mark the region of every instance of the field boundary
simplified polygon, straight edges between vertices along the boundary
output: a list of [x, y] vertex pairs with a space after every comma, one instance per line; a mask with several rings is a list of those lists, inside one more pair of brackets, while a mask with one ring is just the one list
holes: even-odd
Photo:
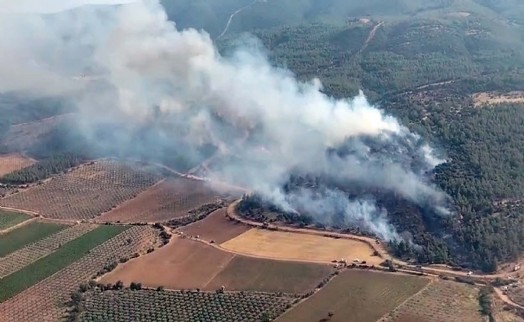
[[10, 232], [28, 224], [31, 222], [38, 220], [38, 218], [34, 217], [33, 217], [19, 223], [3, 230], [0, 230], [0, 235], [2, 235]]
[[[377, 256], [383, 259], [392, 258], [392, 256], [388, 253], [384, 247], [378, 247], [378, 244], [372, 238], [347, 234], [325, 231], [320, 231], [309, 229], [297, 228], [281, 225], [270, 225], [265, 227], [263, 223], [258, 222], [246, 219], [238, 215], [236, 208], [241, 200], [236, 200], [227, 207], [226, 211], [226, 215], [232, 219], [253, 227], [265, 229], [273, 229], [284, 232], [296, 233], [314, 235], [325, 237], [338, 238], [353, 240], [359, 241], [365, 243], [377, 252]], [[408, 264], [396, 260], [397, 263], [404, 264]]]

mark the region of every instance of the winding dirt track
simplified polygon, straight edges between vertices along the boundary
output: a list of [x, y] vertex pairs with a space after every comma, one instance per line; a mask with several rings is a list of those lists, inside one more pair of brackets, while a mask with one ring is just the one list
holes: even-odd
[[234, 17], [239, 14], [243, 11], [249, 8], [258, 2], [260, 1], [258, 0], [254, 0], [253, 2], [237, 10], [231, 14], [224, 29], [221, 34], [216, 38], [219, 39], [224, 36], [227, 32]]

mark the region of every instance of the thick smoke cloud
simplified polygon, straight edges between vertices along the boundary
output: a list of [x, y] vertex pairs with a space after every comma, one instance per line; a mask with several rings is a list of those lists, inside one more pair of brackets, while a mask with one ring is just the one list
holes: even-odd
[[[155, 1], [144, 1], [118, 6], [85, 6], [69, 10], [89, 2], [77, 0], [74, 5], [59, 5], [58, 0], [50, 9], [39, 1], [23, 0], [31, 3], [22, 15], [15, 5], [5, 5], [19, 0], [4, 1], [0, 3], [0, 92], [19, 92], [34, 96], [60, 96], [72, 101], [81, 114], [79, 128], [94, 146], [107, 145], [154, 154], [161, 153], [164, 146], [175, 146], [194, 162], [201, 161], [201, 149], [206, 146], [216, 146], [217, 153], [210, 163], [209, 178], [235, 184], [257, 191], [286, 210], [308, 209], [316, 213], [327, 224], [335, 214], [343, 213], [347, 224], [357, 224], [387, 239], [395, 239], [398, 235], [388, 223], [383, 210], [376, 207], [370, 198], [349, 200], [342, 190], [306, 191], [287, 193], [282, 189], [292, 173], [326, 176], [343, 183], [389, 190], [424, 207], [430, 206], [444, 213], [447, 196], [432, 186], [425, 178], [425, 173], [441, 162], [421, 139], [411, 133], [394, 118], [371, 106], [362, 93], [353, 99], [336, 100], [324, 95], [319, 81], [298, 82], [289, 71], [273, 67], [263, 54], [246, 45], [227, 57], [220, 56], [207, 33], [191, 29], [179, 30], [169, 21], [161, 5]], [[109, 140], [99, 140], [95, 131], [102, 124], [117, 124]], [[147, 129], [138, 148], [135, 132]], [[107, 0], [107, 4], [131, 2]]]

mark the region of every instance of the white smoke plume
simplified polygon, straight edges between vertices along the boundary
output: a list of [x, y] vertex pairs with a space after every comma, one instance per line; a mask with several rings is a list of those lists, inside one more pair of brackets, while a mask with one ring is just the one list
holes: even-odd
[[[423, 206], [433, 205], [437, 209], [445, 209], [446, 195], [428, 183], [422, 174], [430, 170], [439, 162], [429, 147], [390, 116], [370, 105], [362, 93], [353, 99], [336, 100], [323, 94], [318, 79], [302, 84], [289, 71], [273, 67], [263, 54], [247, 46], [226, 57], [219, 54], [208, 34], [194, 29], [178, 30], [157, 1], [93, 0], [58, 1], [20, 0], [0, 0], [0, 92], [18, 92], [36, 96], [61, 96], [74, 103], [81, 115], [80, 130], [95, 144], [113, 145], [121, 149], [128, 147], [148, 151], [167, 144], [179, 147], [191, 158], [198, 159], [198, 148], [211, 144], [219, 149], [209, 177], [246, 187], [261, 194], [286, 209], [312, 209], [329, 216], [334, 212], [345, 212], [348, 223], [365, 222], [364, 227], [387, 239], [394, 239], [398, 236], [385, 217], [369, 200], [350, 201], [340, 191], [329, 191], [320, 198], [309, 193], [287, 194], [281, 189], [293, 172], [333, 177], [338, 181], [386, 189]], [[163, 135], [140, 147], [134, 147], [133, 131], [144, 127], [156, 127]], [[110, 142], [95, 140], [94, 127], [101, 122], [122, 123]], [[330, 153], [326, 151], [345, 147], [347, 153]], [[414, 156], [418, 156], [419, 166], [415, 168], [410, 165]], [[111, 6], [85, 6], [104, 3], [125, 5]], [[381, 145], [379, 150], [368, 142]]]

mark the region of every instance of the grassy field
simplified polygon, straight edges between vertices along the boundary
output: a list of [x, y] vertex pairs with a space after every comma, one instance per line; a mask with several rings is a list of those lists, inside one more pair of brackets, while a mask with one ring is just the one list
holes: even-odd
[[96, 229], [87, 233], [76, 239], [64, 245], [53, 253], [0, 280], [0, 288], [2, 291], [0, 294], [0, 303], [6, 300], [66, 267], [75, 261], [81, 258], [93, 248], [124, 231], [128, 227], [120, 226], [101, 226]]
[[471, 322], [483, 321], [479, 311], [479, 303], [478, 301], [479, 291], [475, 286], [442, 280], [434, 282], [421, 292], [397, 308], [392, 312], [379, 321], [382, 322], [407, 322], [416, 321], [439, 322], [452, 322], [456, 321]]
[[252, 229], [220, 245], [226, 249], [246, 255], [251, 255], [269, 258], [323, 262], [328, 263], [334, 260], [339, 260], [343, 258], [351, 262], [355, 259], [364, 260], [371, 264], [379, 265], [383, 260], [379, 257], [373, 255], [373, 249], [367, 244], [358, 240], [340, 239], [315, 235], [257, 229]]
[[2, 210], [0, 210], [0, 230], [3, 230], [16, 225], [31, 218], [31, 216], [25, 214], [19, 213], [10, 212]]
[[0, 257], [3, 257], [27, 245], [40, 240], [57, 232], [67, 227], [66, 225], [62, 225], [51, 223], [47, 223], [34, 221], [1, 235], [0, 236]]
[[388, 312], [392, 310], [425, 286], [430, 280], [423, 278], [395, 274], [353, 270], [348, 270], [338, 276], [317, 293], [279, 318], [278, 322], [293, 322], [298, 321], [305, 322], [312, 321], [316, 322], [328, 317], [329, 311], [334, 315], [328, 320], [334, 322], [338, 321], [349, 322], [370, 322], [375, 321]]

